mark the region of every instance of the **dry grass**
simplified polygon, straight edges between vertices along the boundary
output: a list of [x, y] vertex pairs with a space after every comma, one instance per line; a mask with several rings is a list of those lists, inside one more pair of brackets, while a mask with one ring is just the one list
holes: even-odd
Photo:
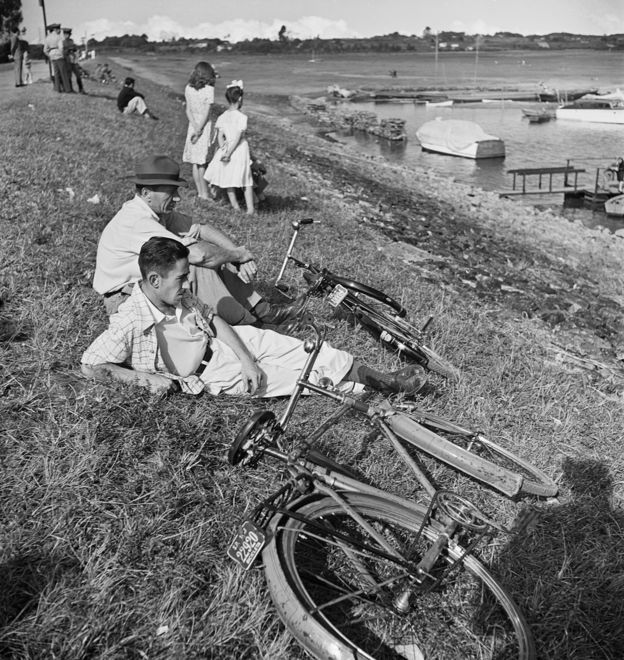
[[[242, 421], [263, 404], [243, 399], [175, 396], [161, 401], [137, 389], [84, 382], [76, 369], [82, 351], [107, 322], [100, 302], [90, 287], [99, 232], [132, 191], [121, 179], [131, 171], [134, 158], [153, 151], [180, 157], [186, 126], [182, 105], [158, 87], [140, 82], [161, 122], [119, 116], [111, 88], [90, 86], [86, 97], [53, 96], [49, 85], [35, 84], [17, 101], [3, 102], [0, 276], [1, 316], [14, 325], [13, 340], [0, 342], [0, 433], [2, 441], [0, 576], [0, 656], [20, 658], [294, 658], [303, 655], [273, 615], [260, 570], [241, 575], [224, 554], [237, 521], [275, 486], [275, 466], [261, 465], [254, 471], [234, 470], [224, 460], [228, 445]], [[447, 287], [406, 264], [391, 262], [376, 249], [387, 241], [370, 228], [358, 226], [361, 205], [298, 153], [293, 136], [258, 118], [252, 138], [270, 167], [270, 208], [253, 220], [222, 207], [201, 208], [205, 218], [249, 244], [258, 256], [263, 276], [260, 286], [268, 295], [290, 235], [289, 220], [316, 215], [325, 221], [300, 239], [305, 255], [401, 297], [417, 320], [435, 314], [435, 346], [464, 370], [464, 379], [448, 389], [442, 384], [423, 404], [451, 418], [478, 426], [559, 479], [560, 502], [541, 507], [542, 516], [529, 536], [493, 547], [488, 557], [531, 623], [541, 658], [619, 658], [624, 656], [623, 470], [621, 445], [622, 405], [603, 396], [598, 376], [566, 371], [548, 359], [552, 330], [543, 323], [512, 314], [496, 302], [478, 301], [469, 288]], [[410, 495], [414, 487], [385, 448], [368, 436], [366, 426], [348, 417], [322, 441], [328, 451], [389, 488]], [[343, 322], [332, 320], [331, 341], [381, 368], [397, 367], [398, 359]], [[320, 398], [302, 402], [292, 429], [301, 433], [332, 408]], [[568, 248], [587, 279], [599, 282], [601, 264], [572, 240]], [[441, 472], [439, 478], [483, 498], [482, 490]], [[516, 505], [500, 499], [494, 502], [502, 518], [513, 519]], [[186, 192], [181, 208], [199, 214], [193, 195]], [[458, 209], [458, 217], [486, 223], [476, 212]], [[284, 404], [275, 400], [268, 405], [279, 412]], [[100, 205], [86, 202], [98, 192]], [[304, 149], [316, 148], [309, 136]]]

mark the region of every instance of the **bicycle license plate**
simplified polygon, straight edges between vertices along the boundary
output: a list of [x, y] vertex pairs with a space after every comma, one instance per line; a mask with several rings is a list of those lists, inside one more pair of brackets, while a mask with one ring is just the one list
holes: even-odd
[[239, 528], [227, 551], [227, 555], [247, 571], [253, 564], [256, 558], [263, 548], [265, 544], [265, 536], [264, 532], [250, 521], [246, 520]]
[[329, 304], [333, 307], [338, 307], [348, 294], [348, 290], [344, 286], [337, 284], [327, 298]]

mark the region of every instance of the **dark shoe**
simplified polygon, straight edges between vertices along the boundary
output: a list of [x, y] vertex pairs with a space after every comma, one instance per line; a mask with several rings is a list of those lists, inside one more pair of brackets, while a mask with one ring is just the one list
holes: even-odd
[[388, 381], [386, 384], [386, 392], [395, 394], [402, 393], [408, 395], [415, 395], [425, 388], [426, 382], [423, 373], [422, 368], [415, 366], [407, 366], [400, 370], [390, 373]]
[[260, 314], [256, 306], [254, 310], [258, 319], [262, 325], [279, 325], [297, 319], [304, 309], [306, 301], [306, 296], [301, 296], [288, 305], [266, 303]]

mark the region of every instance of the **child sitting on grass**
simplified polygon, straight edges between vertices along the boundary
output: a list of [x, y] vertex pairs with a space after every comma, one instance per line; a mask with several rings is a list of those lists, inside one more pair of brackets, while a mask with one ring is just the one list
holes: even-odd
[[232, 82], [228, 85], [225, 94], [229, 107], [217, 120], [215, 125], [219, 147], [207, 168], [204, 177], [211, 185], [226, 189], [229, 201], [234, 209], [240, 209], [236, 194], [236, 188], [243, 188], [247, 210], [247, 214], [251, 215], [255, 213], [254, 203], [253, 180], [249, 145], [245, 137], [247, 126], [247, 116], [240, 111], [243, 101], [243, 84], [241, 80]]

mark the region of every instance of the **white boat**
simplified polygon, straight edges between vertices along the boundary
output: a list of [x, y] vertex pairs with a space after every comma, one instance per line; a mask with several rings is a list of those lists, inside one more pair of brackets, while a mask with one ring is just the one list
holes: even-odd
[[453, 100], [444, 100], [442, 101], [425, 101], [425, 104], [427, 109], [431, 108], [444, 107], [451, 107], [453, 104]]
[[609, 198], [605, 203], [605, 210], [608, 215], [619, 216], [624, 216], [624, 194]]
[[423, 150], [467, 158], [475, 159], [496, 158], [505, 158], [505, 146], [502, 139], [485, 133], [479, 125], [470, 121], [438, 118], [425, 123], [417, 130], [416, 134]]
[[603, 98], [593, 95], [589, 98], [582, 98], [577, 100], [572, 103], [563, 105], [557, 108], [556, 113], [557, 119], [599, 123], [624, 124], [624, 100], [617, 98]]

